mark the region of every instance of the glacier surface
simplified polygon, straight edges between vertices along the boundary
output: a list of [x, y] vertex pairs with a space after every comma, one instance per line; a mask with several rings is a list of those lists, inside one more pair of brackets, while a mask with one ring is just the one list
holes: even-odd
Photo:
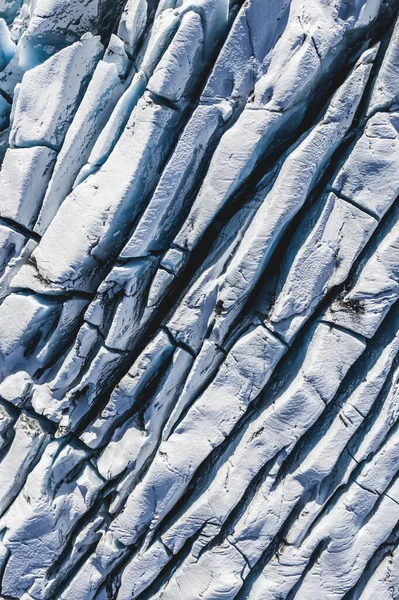
[[0, 0], [0, 599], [9, 600], [394, 600], [399, 594], [399, 0]]

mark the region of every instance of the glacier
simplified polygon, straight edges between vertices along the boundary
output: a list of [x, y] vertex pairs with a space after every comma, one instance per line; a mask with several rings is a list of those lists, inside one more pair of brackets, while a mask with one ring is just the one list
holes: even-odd
[[0, 0], [0, 600], [313, 600], [393, 600], [399, 592], [399, 0]]

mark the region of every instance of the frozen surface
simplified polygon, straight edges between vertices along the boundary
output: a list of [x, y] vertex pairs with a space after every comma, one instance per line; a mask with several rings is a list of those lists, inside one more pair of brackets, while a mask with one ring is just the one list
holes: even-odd
[[399, 597], [399, 102], [399, 0], [0, 0], [0, 599], [11, 600], [391, 600]]

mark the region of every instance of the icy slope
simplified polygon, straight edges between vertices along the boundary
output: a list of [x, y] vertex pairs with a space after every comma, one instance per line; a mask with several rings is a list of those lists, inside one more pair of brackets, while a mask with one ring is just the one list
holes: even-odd
[[389, 600], [399, 597], [399, 134], [399, 0], [0, 0], [0, 598], [6, 600]]

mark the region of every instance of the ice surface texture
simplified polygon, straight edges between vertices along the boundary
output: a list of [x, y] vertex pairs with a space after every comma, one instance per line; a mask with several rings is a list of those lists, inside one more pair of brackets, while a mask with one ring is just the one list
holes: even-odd
[[399, 110], [399, 0], [0, 0], [0, 599], [11, 600], [390, 600], [399, 598]]

